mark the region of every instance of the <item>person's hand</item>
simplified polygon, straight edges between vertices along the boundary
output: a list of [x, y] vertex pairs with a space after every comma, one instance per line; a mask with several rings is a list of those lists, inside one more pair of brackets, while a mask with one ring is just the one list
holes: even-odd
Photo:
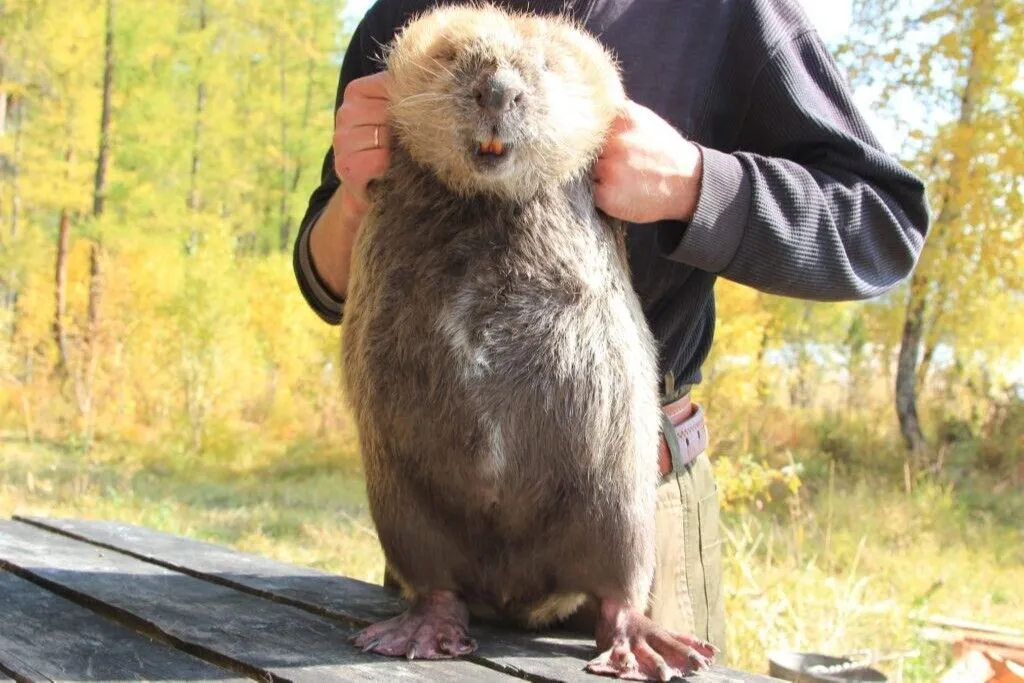
[[390, 136], [386, 118], [386, 110], [388, 102], [387, 85], [391, 76], [386, 71], [353, 80], [345, 88], [342, 106], [337, 110], [333, 146], [335, 171], [341, 181], [345, 197], [364, 211], [368, 203], [367, 184], [372, 180], [380, 177], [388, 167]]
[[701, 151], [696, 145], [682, 137], [672, 126], [652, 111], [632, 101], [627, 101], [594, 167], [595, 201], [597, 207], [612, 217], [631, 223], [648, 223], [669, 219], [685, 221], [691, 220], [699, 198], [703, 167]]

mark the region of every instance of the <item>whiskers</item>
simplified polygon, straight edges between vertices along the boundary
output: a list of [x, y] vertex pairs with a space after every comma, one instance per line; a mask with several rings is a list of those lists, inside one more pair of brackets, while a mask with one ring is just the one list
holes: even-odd
[[[392, 107], [399, 108], [443, 103], [452, 97], [447, 93], [429, 90], [424, 91], [397, 98], [392, 100]], [[432, 59], [431, 62], [434, 68], [415, 60], [410, 60], [402, 64], [402, 66], [411, 66], [423, 72], [430, 77], [438, 77], [442, 72], [455, 81], [455, 76], [446, 66], [436, 59]]]
[[443, 102], [451, 98], [443, 93], [426, 92], [422, 92], [406, 96], [393, 101], [392, 107], [401, 107], [413, 105], [418, 105]]
[[[436, 65], [442, 71], [447, 75], [454, 80], [455, 76], [453, 72], [449, 69], [441, 62], [435, 58], [432, 58], [432, 63]], [[421, 65], [422, 68], [426, 70], [431, 74], [435, 74], [437, 72], [429, 71], [425, 65]]]
[[402, 60], [401, 67], [411, 66], [423, 72], [428, 76], [433, 77], [437, 77], [439, 73], [443, 73], [449, 77], [455, 80], [455, 74], [436, 58], [430, 58], [430, 65], [422, 62], [417, 59], [412, 59]]

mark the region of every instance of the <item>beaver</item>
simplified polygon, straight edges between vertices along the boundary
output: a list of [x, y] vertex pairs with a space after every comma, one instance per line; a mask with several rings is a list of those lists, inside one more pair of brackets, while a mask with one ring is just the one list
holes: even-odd
[[469, 614], [497, 617], [535, 629], [564, 620], [589, 599], [599, 606], [595, 633], [601, 654], [587, 665], [591, 672], [641, 678], [678, 676], [710, 664], [715, 648], [693, 637], [667, 632], [643, 615], [655, 567], [653, 529], [660, 420], [656, 346], [630, 281], [623, 224], [595, 209], [590, 171], [626, 98], [616, 60], [601, 44], [568, 18], [533, 15], [480, 5], [436, 8], [410, 20], [382, 55], [391, 79], [388, 116], [393, 140], [388, 171], [370, 188], [372, 201], [353, 252], [343, 328], [342, 364], [346, 397], [356, 420], [370, 510], [389, 569], [410, 603], [407, 612], [354, 634], [355, 645], [381, 654], [432, 659], [467, 655], [477, 647], [468, 630]]

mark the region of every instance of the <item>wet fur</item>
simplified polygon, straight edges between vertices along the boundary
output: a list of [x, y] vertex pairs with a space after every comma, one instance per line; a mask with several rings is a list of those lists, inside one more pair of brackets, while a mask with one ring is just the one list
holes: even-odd
[[[463, 597], [475, 614], [496, 614], [534, 627], [569, 615], [587, 596], [620, 598], [643, 609], [654, 569], [653, 529], [659, 411], [654, 344], [629, 278], [621, 227], [594, 209], [589, 171], [623, 96], [613, 62], [596, 43], [565, 22], [485, 10], [447, 9], [429, 15], [403, 32], [387, 59], [396, 83], [391, 114], [397, 140], [388, 172], [374, 188], [374, 205], [363, 224], [353, 260], [344, 325], [343, 364], [346, 392], [357, 421], [371, 511], [389, 567], [410, 597], [434, 590], [451, 590]], [[517, 65], [528, 85], [530, 134], [522, 138], [513, 169], [502, 178], [479, 177], [453, 149], [453, 136], [475, 124], [458, 91], [486, 60]]]

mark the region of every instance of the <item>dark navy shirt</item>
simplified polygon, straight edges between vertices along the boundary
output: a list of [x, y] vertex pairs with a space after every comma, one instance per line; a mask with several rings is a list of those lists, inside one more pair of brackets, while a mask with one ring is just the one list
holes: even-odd
[[[627, 96], [657, 113], [702, 149], [704, 169], [700, 198], [692, 221], [630, 226], [628, 246], [634, 285], [660, 347], [663, 372], [674, 374], [677, 384], [696, 384], [712, 342], [715, 321], [714, 284], [720, 276], [766, 292], [813, 300], [869, 299], [894, 287], [913, 270], [930, 224], [925, 191], [922, 182], [885, 153], [857, 110], [842, 75], [797, 0], [579, 0], [575, 5], [553, 0], [505, 0], [504, 6], [541, 12], [571, 12], [620, 59]], [[435, 4], [432, 0], [377, 0], [356, 28], [342, 66], [335, 104], [339, 107], [346, 83], [379, 70], [379, 50], [411, 16]], [[307, 234], [339, 183], [329, 149], [323, 164], [321, 184], [312, 193], [295, 246], [295, 269], [299, 285], [309, 305], [328, 323], [340, 323], [344, 304], [329, 294], [312, 268]]]

